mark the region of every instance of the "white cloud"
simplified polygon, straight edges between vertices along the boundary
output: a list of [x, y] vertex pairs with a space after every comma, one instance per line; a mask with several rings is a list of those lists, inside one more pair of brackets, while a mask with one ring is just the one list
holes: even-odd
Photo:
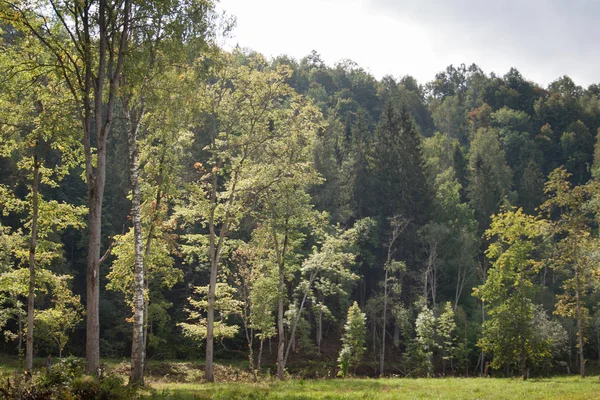
[[597, 41], [600, 37], [595, 26], [595, 17], [599, 16], [600, 6], [598, 0], [563, 3], [547, 0], [507, 0], [496, 2], [488, 2], [477, 0], [305, 0], [301, 1], [279, 0], [221, 0], [219, 7], [237, 17], [237, 26], [227, 44], [251, 48], [270, 57], [286, 54], [298, 59], [308, 55], [314, 48], [330, 66], [343, 59], [351, 59], [379, 78], [387, 74], [395, 76], [412, 75], [422, 83], [429, 81], [449, 64], [476, 63], [485, 71], [503, 74], [511, 67], [519, 69], [526, 78], [544, 85], [564, 74], [570, 75], [578, 84], [586, 85], [598, 80], [597, 67], [600, 57]]

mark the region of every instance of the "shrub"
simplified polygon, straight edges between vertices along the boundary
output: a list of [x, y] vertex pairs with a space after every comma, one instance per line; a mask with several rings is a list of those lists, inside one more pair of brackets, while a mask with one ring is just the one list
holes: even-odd
[[137, 398], [137, 388], [126, 386], [124, 380], [120, 377], [104, 370], [100, 378], [84, 374], [84, 364], [83, 360], [71, 357], [60, 360], [51, 368], [42, 370], [36, 373], [29, 379], [24, 375], [7, 375], [0, 378], [0, 399], [47, 400], [125, 400]]

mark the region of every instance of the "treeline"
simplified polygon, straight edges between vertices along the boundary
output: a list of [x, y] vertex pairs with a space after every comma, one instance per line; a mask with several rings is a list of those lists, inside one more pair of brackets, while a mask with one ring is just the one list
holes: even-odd
[[31, 370], [34, 354], [85, 354], [88, 371], [97, 373], [100, 357], [132, 357], [132, 383], [142, 383], [146, 358], [174, 359], [206, 357], [206, 380], [214, 380], [212, 360], [244, 356], [258, 374], [274, 364], [281, 379], [287, 367], [308, 359], [339, 363], [342, 375], [365, 365], [378, 374], [479, 374], [491, 367], [506, 374], [579, 369], [583, 377], [587, 360], [600, 360], [600, 314], [597, 309], [599, 271], [597, 253], [599, 155], [593, 151], [600, 122], [600, 86], [581, 88], [565, 75], [544, 88], [523, 78], [515, 68], [502, 77], [484, 73], [477, 65], [449, 67], [424, 86], [411, 77], [376, 79], [350, 60], [328, 67], [315, 52], [299, 61], [282, 56], [270, 61], [251, 51], [224, 52], [213, 45], [220, 21], [211, 2], [116, 2], [50, 3], [41, 8], [20, 1], [0, 5], [0, 132], [0, 327], [4, 333], [3, 353], [25, 355], [26, 369]]

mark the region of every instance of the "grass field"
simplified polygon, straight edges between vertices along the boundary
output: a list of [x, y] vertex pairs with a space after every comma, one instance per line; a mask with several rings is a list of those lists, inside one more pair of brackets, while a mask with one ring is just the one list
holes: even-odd
[[387, 379], [358, 379], [304, 380], [291, 380], [284, 382], [260, 383], [193, 384], [189, 383], [150, 383], [155, 392], [146, 394], [149, 398], [162, 399], [286, 399], [294, 400], [319, 399], [333, 400], [338, 399], [476, 399], [562, 399], [567, 400], [600, 399], [600, 381], [596, 376], [583, 379], [576, 377], [555, 377], [523, 381], [519, 379], [485, 378]]
[[[221, 399], [226, 400], [257, 399], [288, 399], [292, 400], [325, 399], [331, 400], [342, 399], [412, 399], [515, 399], [519, 400], [538, 399], [560, 399], [565, 400], [600, 399], [600, 381], [596, 374], [583, 379], [573, 376], [559, 376], [548, 378], [533, 378], [526, 381], [516, 378], [446, 378], [418, 379], [402, 378], [380, 379], [322, 379], [310, 380], [292, 379], [282, 382], [277, 381], [272, 378], [264, 379], [258, 383], [251, 383], [252, 377], [245, 369], [235, 365], [215, 365], [215, 373], [218, 381], [228, 383], [217, 383], [213, 384], [201, 383], [203, 376], [202, 363], [184, 362], [150, 362], [148, 367], [147, 388], [142, 393], [144, 399]], [[128, 374], [128, 360], [103, 360], [113, 371], [126, 379]], [[13, 372], [20, 367], [21, 362], [13, 358], [0, 358], [0, 372]], [[36, 365], [43, 366], [44, 358], [35, 359]]]

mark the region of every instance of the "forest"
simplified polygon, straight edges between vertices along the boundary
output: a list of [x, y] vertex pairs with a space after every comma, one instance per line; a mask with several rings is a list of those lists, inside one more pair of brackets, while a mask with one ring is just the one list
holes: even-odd
[[580, 86], [564, 75], [543, 88], [513, 68], [503, 76], [485, 72], [475, 64], [449, 65], [428, 82], [417, 82], [412, 76], [376, 78], [349, 59], [327, 66], [316, 50], [299, 60], [284, 55], [271, 59], [249, 49], [221, 50], [217, 38], [231, 30], [234, 21], [217, 13], [214, 0], [135, 1], [131, 0], [2, 0], [0, 7], [0, 345], [0, 360], [12, 360], [29, 376], [47, 359], [47, 366], [69, 360], [91, 376], [102, 376], [106, 360], [125, 360], [128, 383], [142, 386], [153, 361], [201, 362], [202, 381], [219, 381], [219, 366], [235, 364], [255, 380], [264, 378], [383, 377], [514, 376], [523, 377], [594, 373], [600, 364], [600, 85]]

